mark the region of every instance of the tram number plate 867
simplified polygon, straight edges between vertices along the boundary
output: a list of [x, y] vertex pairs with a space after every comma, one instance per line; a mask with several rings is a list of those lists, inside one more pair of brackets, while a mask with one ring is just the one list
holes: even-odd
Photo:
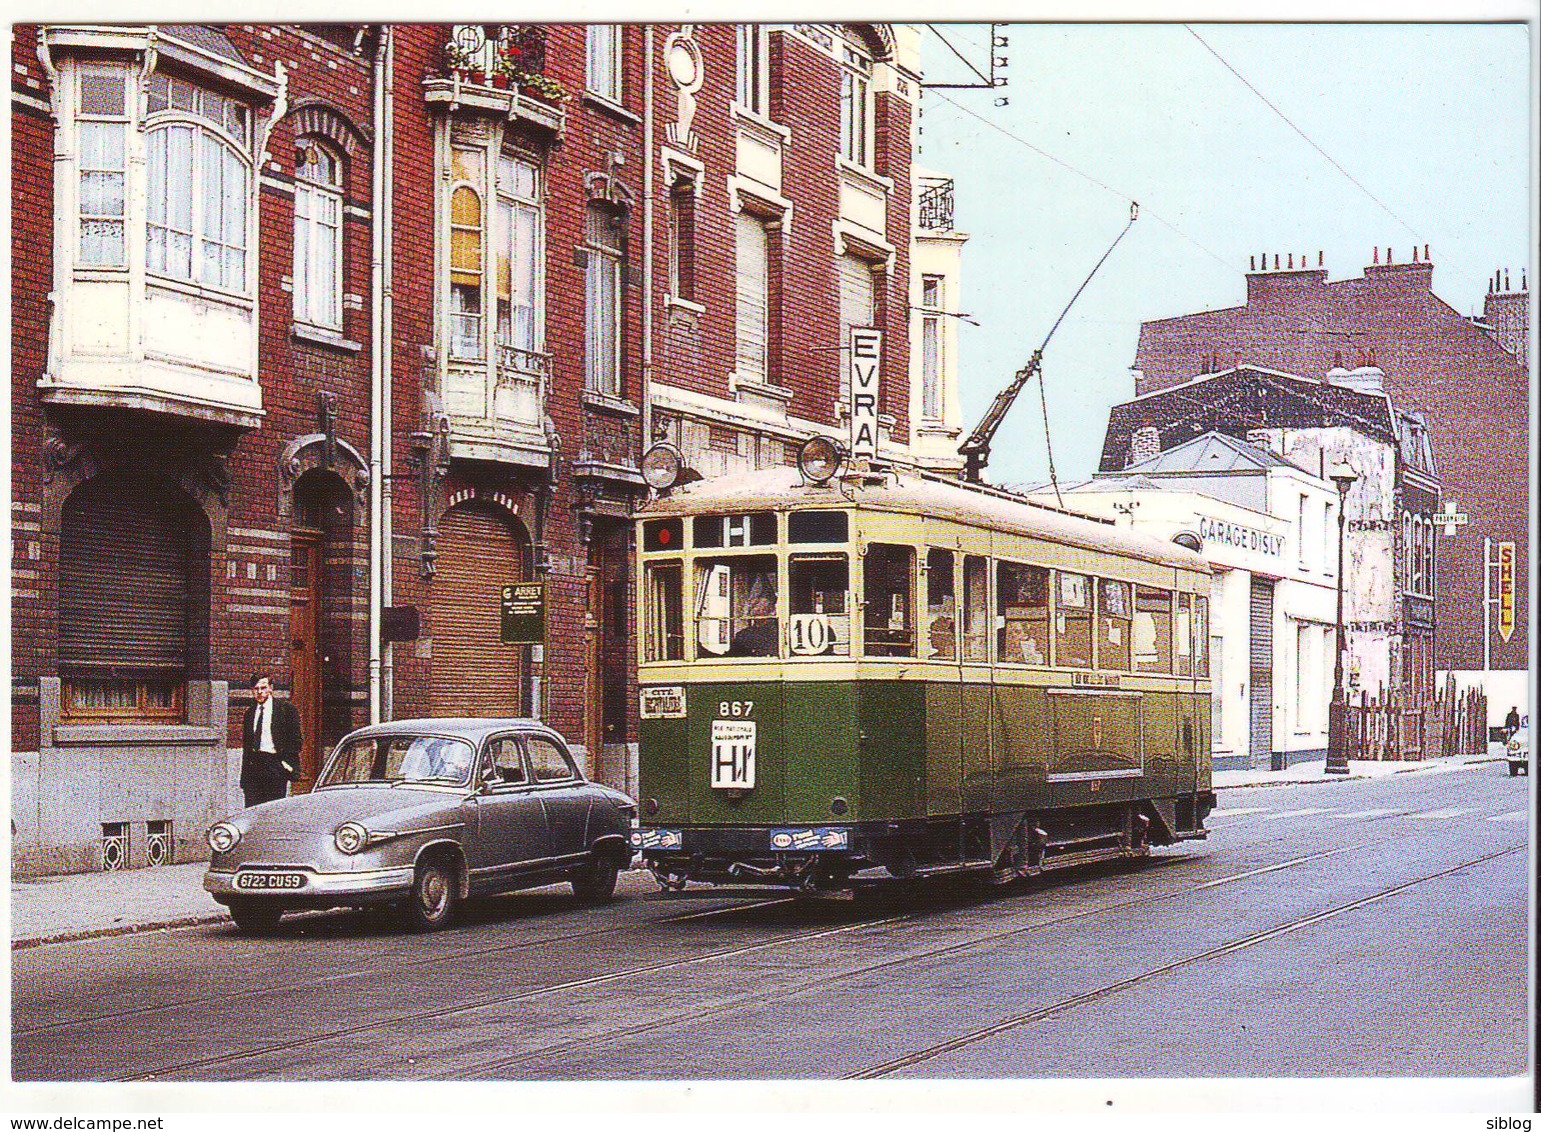
[[755, 754], [757, 725], [753, 720], [712, 720], [711, 782], [712, 788], [733, 789], [752, 789], [755, 784]]

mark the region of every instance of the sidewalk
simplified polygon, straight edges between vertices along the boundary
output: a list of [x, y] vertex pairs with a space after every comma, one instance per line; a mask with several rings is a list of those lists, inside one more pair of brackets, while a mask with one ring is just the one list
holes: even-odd
[[[68, 940], [166, 929], [227, 920], [229, 914], [202, 890], [204, 861], [163, 867], [33, 878], [14, 878], [10, 884], [12, 950]], [[1325, 775], [1323, 760], [1295, 764], [1279, 772], [1264, 770], [1216, 772], [1212, 779], [1217, 790], [1383, 777], [1394, 775], [1447, 773], [1503, 758], [1500, 745], [1490, 745], [1488, 757], [1475, 759], [1439, 758], [1416, 763], [1350, 761], [1350, 775]]]

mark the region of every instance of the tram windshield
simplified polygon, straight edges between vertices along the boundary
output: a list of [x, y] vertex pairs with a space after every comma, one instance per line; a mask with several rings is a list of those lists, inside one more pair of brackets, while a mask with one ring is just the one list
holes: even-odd
[[774, 555], [748, 555], [701, 559], [696, 562], [697, 622], [697, 641], [701, 651], [709, 655], [733, 657], [772, 657], [777, 655], [780, 634], [777, 613], [777, 563]]

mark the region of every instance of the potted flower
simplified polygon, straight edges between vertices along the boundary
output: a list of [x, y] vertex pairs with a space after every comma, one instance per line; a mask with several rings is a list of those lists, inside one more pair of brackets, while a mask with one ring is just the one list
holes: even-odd
[[455, 39], [451, 39], [445, 43], [444, 52], [444, 66], [447, 73], [451, 74], [464, 75], [469, 72], [473, 62], [472, 54]]

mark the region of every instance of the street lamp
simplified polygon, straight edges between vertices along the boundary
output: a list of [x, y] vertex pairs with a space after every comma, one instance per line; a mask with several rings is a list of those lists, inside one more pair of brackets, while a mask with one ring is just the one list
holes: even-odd
[[1339, 496], [1336, 592], [1336, 637], [1334, 679], [1328, 722], [1328, 743], [1325, 766], [1325, 774], [1345, 774], [1349, 772], [1347, 752], [1347, 715], [1343, 677], [1343, 656], [1345, 645], [1345, 634], [1343, 616], [1344, 564], [1344, 535], [1346, 516], [1346, 494], [1358, 477], [1350, 468], [1343, 467], [1331, 475]]

